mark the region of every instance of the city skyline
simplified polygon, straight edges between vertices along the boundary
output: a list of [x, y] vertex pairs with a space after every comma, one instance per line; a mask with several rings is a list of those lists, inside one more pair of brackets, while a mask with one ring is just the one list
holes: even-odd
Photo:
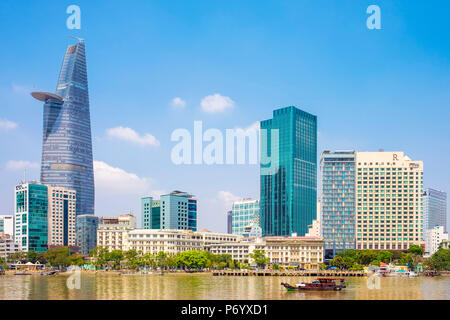
[[[44, 2], [27, 6], [10, 2], [0, 4], [1, 19], [0, 29], [13, 31], [3, 36], [9, 44], [9, 51], [2, 51], [0, 86], [2, 111], [0, 115], [0, 174], [0, 214], [13, 214], [13, 188], [22, 177], [25, 168], [30, 179], [39, 180], [41, 120], [42, 111], [28, 94], [33, 90], [53, 88], [62, 50], [73, 41], [67, 36], [74, 35], [87, 39], [93, 126], [94, 166], [97, 189], [97, 216], [115, 215], [130, 210], [139, 218], [141, 196], [163, 194], [175, 189], [190, 190], [199, 198], [199, 229], [226, 231], [226, 213], [234, 200], [250, 197], [259, 198], [259, 165], [223, 166], [175, 166], [170, 161], [170, 133], [177, 128], [192, 129], [194, 120], [203, 120], [206, 128], [247, 128], [270, 115], [278, 107], [293, 105], [318, 116], [318, 150], [355, 150], [359, 151], [402, 150], [412, 158], [424, 160], [424, 187], [448, 191], [450, 178], [446, 165], [449, 161], [449, 127], [445, 120], [449, 114], [449, 35], [443, 32], [443, 14], [413, 3], [404, 9], [380, 0], [384, 20], [382, 31], [370, 31], [365, 28], [364, 5], [342, 4], [344, 21], [337, 21], [331, 13], [340, 7], [325, 8], [320, 15], [317, 7], [306, 3], [277, 5], [267, 2], [256, 8], [231, 2], [227, 8], [203, 2], [204, 7], [177, 3], [173, 12], [163, 4], [151, 3], [126, 9], [131, 11], [142, 28], [127, 24], [119, 15], [124, 9], [123, 3], [116, 1], [117, 7], [110, 8], [114, 23], [103, 13], [106, 5], [91, 6], [88, 2], [80, 1], [84, 19], [81, 31], [67, 30], [64, 25], [66, 4]], [[212, 113], [205, 110], [217, 103], [223, 112]], [[287, 22], [284, 26], [274, 27], [280, 19]], [[162, 20], [170, 15], [173, 26]], [[427, 14], [425, 22], [416, 17]], [[109, 29], [99, 28], [106, 23]]]

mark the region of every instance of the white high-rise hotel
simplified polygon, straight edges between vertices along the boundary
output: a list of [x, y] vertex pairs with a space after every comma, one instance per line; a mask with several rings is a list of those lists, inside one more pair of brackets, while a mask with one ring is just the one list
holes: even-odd
[[402, 152], [356, 152], [356, 249], [393, 250], [407, 250], [411, 244], [423, 244], [423, 205], [422, 201], [423, 187], [423, 161], [413, 161]]

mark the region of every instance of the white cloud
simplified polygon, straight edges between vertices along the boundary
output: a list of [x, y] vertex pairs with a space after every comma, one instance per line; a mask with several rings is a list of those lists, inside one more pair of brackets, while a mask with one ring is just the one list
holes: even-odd
[[210, 113], [215, 113], [222, 112], [234, 106], [234, 102], [231, 98], [215, 93], [217, 94], [207, 96], [202, 99], [201, 104], [203, 111]]
[[143, 195], [148, 194], [158, 196], [165, 191], [153, 190], [153, 184], [155, 183], [151, 178], [140, 177], [134, 173], [130, 173], [120, 168], [111, 166], [103, 161], [94, 161], [93, 165], [94, 169], [95, 187], [97, 192], [106, 195], [135, 195], [136, 199], [138, 199]]
[[30, 94], [32, 90], [30, 87], [21, 85], [18, 85], [14, 83], [12, 83], [12, 89], [14, 93], [21, 94]]
[[249, 126], [245, 128], [237, 127], [235, 128], [237, 129], [241, 129], [245, 131], [246, 132], [256, 131], [256, 133], [258, 133], [260, 129], [260, 123], [261, 122], [257, 121], [255, 122]]
[[94, 161], [94, 169], [96, 214], [100, 216], [115, 216], [121, 213], [130, 212], [136, 216], [139, 225], [141, 220], [140, 209], [140, 200], [142, 196], [150, 195], [158, 200], [161, 194], [166, 194], [165, 190], [159, 190], [154, 187], [156, 183], [153, 179], [139, 176], [133, 173], [128, 172], [120, 168], [112, 166], [102, 161]]
[[121, 140], [130, 142], [138, 144], [144, 146], [159, 146], [160, 142], [151, 134], [147, 133], [141, 136], [134, 130], [130, 128], [126, 127], [118, 126], [120, 127], [111, 128], [107, 130], [108, 136]]
[[174, 107], [184, 108], [186, 105], [186, 101], [185, 101], [178, 97], [175, 97], [173, 100], [172, 98], [171, 105]]
[[39, 164], [35, 162], [32, 162], [24, 160], [11, 160], [6, 163], [6, 168], [11, 170], [28, 169], [32, 169], [39, 168]]
[[13, 129], [15, 129], [18, 125], [18, 124], [12, 121], [5, 119], [0, 119], [0, 129], [6, 131]]
[[228, 191], [219, 191], [216, 199], [226, 208], [230, 208], [227, 210], [231, 210], [233, 202], [240, 200], [241, 198], [235, 195]]

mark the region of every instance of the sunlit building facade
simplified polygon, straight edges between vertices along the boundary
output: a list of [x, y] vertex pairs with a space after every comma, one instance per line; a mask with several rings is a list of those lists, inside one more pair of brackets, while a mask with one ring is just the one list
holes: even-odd
[[321, 156], [320, 164], [322, 180], [321, 216], [321, 231], [324, 241], [325, 259], [333, 259], [336, 253], [343, 250], [355, 249], [355, 151], [324, 151]]
[[274, 110], [272, 119], [260, 121], [261, 147], [261, 171], [260, 198], [262, 231], [264, 236], [288, 236], [295, 232], [301, 236], [308, 232], [308, 227], [316, 218], [317, 184], [317, 117], [294, 107], [289, 107]]
[[422, 201], [423, 189], [423, 161], [413, 161], [402, 152], [383, 152], [356, 152], [356, 249], [391, 250], [407, 250], [412, 244], [423, 245], [423, 227], [422, 223], [423, 213]]
[[33, 92], [32, 96], [44, 103], [42, 160], [41, 165], [41, 183], [51, 186], [68, 188], [77, 192], [76, 210], [77, 214], [94, 214], [94, 185], [92, 148], [88, 86], [85, 50], [85, 43], [81, 39], [77, 44], [68, 46], [63, 61], [57, 85], [56, 94], [44, 92]]

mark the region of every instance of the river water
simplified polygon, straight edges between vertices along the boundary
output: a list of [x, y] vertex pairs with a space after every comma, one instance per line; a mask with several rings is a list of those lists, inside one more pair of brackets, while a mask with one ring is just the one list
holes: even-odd
[[315, 278], [307, 277], [217, 277], [208, 274], [175, 274], [153, 275], [126, 275], [81, 273], [79, 280], [79, 289], [77, 289], [77, 281], [71, 283], [74, 289], [69, 289], [67, 285], [68, 275], [44, 276], [37, 275], [23, 276], [16, 276], [12, 275], [0, 276], [0, 299], [46, 300], [51, 299], [100, 299], [104, 300], [125, 299], [159, 299], [190, 300], [217, 299], [221, 300], [234, 299], [277, 299], [294, 300], [317, 299], [377, 300], [381, 299], [394, 300], [408, 300], [435, 299], [450, 300], [450, 277], [384, 278], [379, 278], [379, 286], [374, 282], [369, 282], [367, 277], [346, 278], [348, 285], [343, 291], [287, 292], [279, 283], [286, 282], [293, 284], [304, 281], [311, 281]]

